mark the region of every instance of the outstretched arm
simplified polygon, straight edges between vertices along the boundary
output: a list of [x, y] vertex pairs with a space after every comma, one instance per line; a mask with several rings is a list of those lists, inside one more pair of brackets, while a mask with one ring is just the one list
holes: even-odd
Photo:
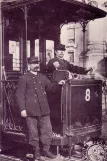
[[74, 73], [81, 74], [87, 74], [90, 70], [91, 72], [92, 68], [85, 68], [77, 66], [72, 65], [74, 64], [69, 64], [69, 71]]

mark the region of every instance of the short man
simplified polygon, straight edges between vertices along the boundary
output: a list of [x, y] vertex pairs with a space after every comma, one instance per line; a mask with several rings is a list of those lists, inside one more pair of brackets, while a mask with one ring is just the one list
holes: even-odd
[[56, 56], [55, 58], [51, 59], [50, 60], [48, 63], [46, 68], [49, 73], [52, 73], [53, 78], [55, 81], [62, 80], [66, 80], [67, 78], [67, 72], [65, 71], [69, 71], [73, 73], [82, 74], [87, 74], [90, 70], [91, 72], [92, 68], [87, 68], [87, 69], [82, 67], [76, 66], [75, 67], [72, 63], [71, 65], [67, 60], [64, 60], [65, 47], [66, 46], [62, 44], [58, 44], [55, 48], [55, 52]]
[[[46, 76], [39, 72], [38, 73], [39, 65], [39, 61], [37, 57], [29, 57], [28, 59], [28, 63], [30, 70], [29, 72], [20, 78], [17, 89], [16, 93], [16, 97], [21, 111], [21, 116], [26, 118], [26, 120], [29, 132], [29, 144], [33, 146], [34, 152], [34, 159], [39, 161], [40, 157], [39, 142], [40, 140], [43, 145], [43, 155], [49, 158], [55, 158], [55, 155], [54, 155], [49, 151], [52, 137], [52, 129], [50, 119], [50, 110], [48, 105], [47, 98], [45, 90], [46, 88], [51, 89], [53, 88], [54, 90], [57, 85], [56, 84], [52, 84], [47, 78]], [[60, 81], [59, 84], [62, 84], [63, 82], [64, 81]], [[40, 133], [40, 138], [39, 136]]]

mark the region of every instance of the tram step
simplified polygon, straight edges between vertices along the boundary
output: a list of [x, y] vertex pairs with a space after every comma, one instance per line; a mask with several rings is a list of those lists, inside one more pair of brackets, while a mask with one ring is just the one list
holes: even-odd
[[1, 154], [0, 155], [0, 161], [24, 161], [18, 158], [12, 157], [14, 156], [9, 156]]

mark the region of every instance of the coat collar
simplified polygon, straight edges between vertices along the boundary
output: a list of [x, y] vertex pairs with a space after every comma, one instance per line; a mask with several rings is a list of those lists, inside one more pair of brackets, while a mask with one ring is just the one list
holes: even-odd
[[29, 71], [28, 74], [28, 75], [38, 77], [40, 77], [41, 73], [39, 72], [37, 72], [37, 75], [35, 75]]

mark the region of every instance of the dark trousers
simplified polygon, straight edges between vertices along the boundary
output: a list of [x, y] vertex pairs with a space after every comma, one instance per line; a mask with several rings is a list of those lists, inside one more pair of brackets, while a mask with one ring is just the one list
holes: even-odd
[[43, 146], [43, 150], [47, 151], [49, 150], [52, 138], [52, 128], [50, 120], [50, 116], [48, 114], [47, 116], [35, 117], [27, 117], [27, 124], [29, 132], [29, 144], [36, 148], [36, 150], [39, 149], [39, 140], [40, 140]]

